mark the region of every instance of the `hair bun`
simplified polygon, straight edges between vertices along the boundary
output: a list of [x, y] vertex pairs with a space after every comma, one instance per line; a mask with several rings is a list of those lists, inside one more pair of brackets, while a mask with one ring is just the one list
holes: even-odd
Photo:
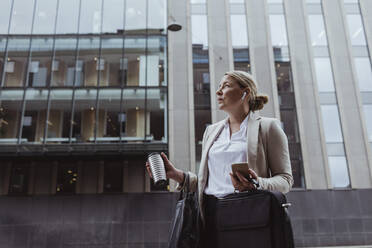
[[250, 105], [250, 108], [252, 111], [261, 110], [268, 101], [268, 96], [264, 95], [257, 95]]

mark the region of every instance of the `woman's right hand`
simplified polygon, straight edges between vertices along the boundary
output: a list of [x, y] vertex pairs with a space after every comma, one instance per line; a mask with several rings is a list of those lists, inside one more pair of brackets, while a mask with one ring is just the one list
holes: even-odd
[[[174, 166], [168, 159], [166, 155], [162, 152], [161, 155], [162, 158], [165, 166], [166, 176], [167, 178], [172, 179], [178, 182], [178, 183], [182, 183], [184, 179], [184, 175], [182, 171], [174, 167]], [[153, 178], [151, 171], [149, 162], [147, 160], [146, 163], [146, 168], [150, 178]]]

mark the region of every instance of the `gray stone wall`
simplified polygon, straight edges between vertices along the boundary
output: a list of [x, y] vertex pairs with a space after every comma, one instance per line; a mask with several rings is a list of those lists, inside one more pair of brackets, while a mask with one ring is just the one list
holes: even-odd
[[[135, 193], [112, 195], [41, 196], [23, 197], [0, 197], [0, 248], [26, 247], [52, 248], [79, 247], [109, 248], [150, 247], [167, 247], [169, 229], [178, 193]], [[288, 201], [292, 203], [290, 211], [295, 237], [296, 247], [316, 247], [340, 245], [372, 245], [372, 189], [361, 190], [329, 190], [293, 191], [288, 194]]]

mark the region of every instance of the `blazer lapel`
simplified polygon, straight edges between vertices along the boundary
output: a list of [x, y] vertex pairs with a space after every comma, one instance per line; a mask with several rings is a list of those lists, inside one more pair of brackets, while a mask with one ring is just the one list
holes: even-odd
[[257, 156], [258, 141], [259, 129], [260, 121], [261, 117], [253, 113], [252, 114], [248, 120], [247, 131], [247, 140], [248, 144], [247, 145], [247, 156], [248, 164], [250, 168], [256, 168]]

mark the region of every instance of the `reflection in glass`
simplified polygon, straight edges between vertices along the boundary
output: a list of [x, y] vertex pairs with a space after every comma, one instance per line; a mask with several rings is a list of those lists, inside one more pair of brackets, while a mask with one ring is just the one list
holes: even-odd
[[58, 165], [57, 180], [56, 194], [74, 194], [75, 192], [76, 187], [76, 183], [78, 179], [78, 175], [76, 166], [72, 165]]
[[102, 0], [81, 0], [80, 22], [79, 29], [79, 33], [100, 33], [101, 31], [102, 13], [101, 9], [102, 5]]
[[330, 143], [343, 142], [343, 138], [341, 129], [339, 113], [338, 110], [337, 105], [321, 105], [321, 109], [323, 122], [324, 132], [325, 138], [327, 143], [330, 142]]
[[55, 22], [57, 6], [57, 0], [37, 0], [36, 3], [35, 18], [33, 26], [33, 34], [54, 34]]
[[319, 58], [314, 58], [315, 70], [318, 87], [318, 91], [321, 92], [335, 92], [331, 63], [330, 64], [330, 59], [327, 57], [321, 57], [323, 58], [317, 57]]
[[364, 32], [364, 29], [361, 17], [361, 15], [347, 15], [347, 20], [349, 29], [349, 33], [351, 41], [351, 44], [354, 46], [366, 46], [366, 40]]
[[44, 133], [46, 121], [46, 111], [48, 91], [46, 90], [41, 90], [29, 89], [26, 91], [25, 102], [26, 100], [25, 106], [25, 110], [22, 122], [22, 143], [33, 142], [38, 143], [43, 142], [44, 138]]
[[270, 15], [269, 18], [270, 18], [271, 38], [272, 42], [272, 46], [276, 47], [279, 46], [279, 47], [288, 45], [287, 38], [286, 24], [284, 15]]
[[372, 91], [372, 73], [371, 62], [369, 58], [367, 57], [355, 57], [354, 60], [356, 72], [359, 84], [360, 91]]
[[149, 123], [149, 127], [145, 127], [150, 130], [147, 133], [147, 138], [151, 141], [165, 141], [165, 133], [167, 132], [165, 124], [167, 120], [165, 118], [165, 112], [167, 108], [167, 104], [166, 101], [167, 97], [166, 95], [166, 91], [162, 89], [148, 89], [147, 94], [146, 109], [149, 114], [148, 115], [149, 120], [146, 122]]
[[99, 91], [98, 106], [99, 110], [98, 112], [97, 135], [97, 141], [108, 142], [115, 142], [119, 141], [120, 137], [120, 121], [122, 116], [120, 112], [120, 107], [121, 89], [103, 89]]
[[161, 29], [165, 30], [166, 22], [166, 1], [164, 0], [150, 0], [152, 1], [148, 1], [148, 8], [147, 6], [148, 12], [148, 23], [147, 25], [149, 29]]
[[98, 78], [98, 72], [104, 69], [104, 61], [99, 59], [99, 42], [100, 44], [99, 38], [95, 37], [90, 38], [80, 38], [78, 41], [78, 59], [76, 64], [75, 77], [75, 86], [79, 86], [83, 84], [85, 86], [97, 86]]
[[13, 10], [10, 27], [10, 34], [30, 34], [33, 20], [33, 16], [34, 4], [35, 0], [14, 0], [13, 6]]
[[[131, 38], [125, 39], [125, 52], [124, 50], [125, 57], [122, 64], [124, 70], [128, 71], [123, 75], [124, 79], [124, 85], [131, 86], [146, 86], [146, 66], [148, 62], [145, 55], [146, 46], [146, 42], [145, 37], [139, 37], [135, 38]], [[150, 43], [147, 44], [150, 45]]]
[[366, 103], [364, 106], [363, 104], [364, 116], [366, 121], [366, 125], [367, 129], [368, 137], [369, 142], [372, 142], [372, 105], [367, 105]]
[[208, 41], [207, 24], [207, 16], [205, 15], [193, 15], [191, 16], [192, 34], [192, 44], [194, 45], [198, 44], [203, 46], [203, 49], [207, 49], [208, 45]]
[[231, 23], [232, 43], [233, 49], [234, 65], [234, 69], [237, 70], [247, 71], [249, 72], [251, 71], [249, 54], [248, 43], [247, 25], [246, 20], [246, 15], [231, 15]]
[[327, 46], [327, 40], [325, 28], [324, 24], [324, 20], [322, 15], [308, 15], [309, 19], [310, 35], [311, 36], [312, 46]]
[[72, 127], [72, 135], [73, 139], [72, 140], [80, 143], [89, 142], [95, 142], [96, 109], [96, 105], [97, 89], [80, 89], [75, 91], [75, 104], [73, 116]]
[[[148, 136], [150, 129], [149, 131], [150, 123], [149, 112], [145, 112], [145, 94], [146, 94], [144, 89], [124, 89], [123, 92], [122, 109], [122, 113], [120, 113], [119, 120], [121, 123], [121, 131], [122, 135], [124, 141], [142, 141], [145, 136], [145, 125], [146, 127], [146, 133]], [[148, 137], [145, 138], [148, 139]]]
[[0, 93], [0, 144], [9, 143], [17, 143], [19, 124], [21, 117], [22, 100], [23, 96], [23, 90], [2, 90]]
[[55, 53], [53, 62], [52, 67], [52, 81], [51, 86], [73, 86], [75, 81], [77, 86], [82, 85], [82, 71], [81, 62], [79, 62], [79, 66], [76, 66], [76, 51], [77, 39], [73, 38], [57, 38], [55, 41]]
[[124, 0], [103, 0], [103, 5], [104, 3], [103, 10], [102, 33], [118, 33], [123, 32], [124, 22]]
[[126, 3], [126, 12], [125, 17], [126, 15], [125, 24], [125, 30], [137, 30], [137, 31], [146, 29], [146, 19], [147, 21], [146, 14], [146, 0], [127, 0]]
[[53, 38], [43, 38], [45, 39], [34, 38], [31, 42], [31, 57], [28, 72], [29, 79], [28, 80], [28, 85], [32, 87], [44, 87], [48, 85], [50, 81], [52, 63], [53, 51]]
[[47, 124], [48, 126], [46, 142], [49, 143], [56, 143], [69, 142], [69, 135], [71, 123], [71, 114], [72, 94], [72, 90], [66, 89], [61, 90], [52, 90], [50, 93], [50, 109], [48, 115], [48, 119]]
[[70, 34], [77, 33], [78, 31], [78, 25], [79, 7], [80, 1], [74, 0], [59, 0], [58, 3], [58, 13], [56, 29], [56, 33], [59, 34]]
[[345, 188], [350, 186], [349, 176], [346, 158], [345, 156], [328, 156], [329, 167], [330, 169], [331, 179], [333, 187], [338, 188]]
[[0, 38], [0, 88], [2, 85], [3, 76], [4, 60], [6, 44], [6, 40], [8, 39], [4, 38]]
[[8, 29], [9, 21], [11, 10], [12, 0], [3, 0], [1, 1], [0, 2], [0, 34], [6, 34], [8, 33]]
[[4, 85], [8, 87], [18, 87], [23, 86], [27, 71], [27, 67], [29, 50], [30, 40], [22, 38], [19, 39], [15, 38], [11, 38], [8, 42], [8, 56], [6, 59], [6, 64], [4, 70]]
[[18, 164], [14, 164], [12, 167], [10, 181], [9, 190], [9, 194], [12, 195], [23, 195], [27, 194], [28, 190], [29, 176], [29, 166], [26, 165], [26, 163], [22, 163]]
[[105, 162], [104, 169], [104, 192], [108, 192], [113, 193], [113, 192], [118, 193], [123, 191], [123, 165], [119, 162]]
[[128, 68], [128, 59], [123, 57], [123, 38], [102, 38], [102, 42], [101, 53], [100, 61], [101, 65], [99, 69], [100, 77], [100, 81], [99, 86], [120, 86], [122, 82], [126, 83]]

